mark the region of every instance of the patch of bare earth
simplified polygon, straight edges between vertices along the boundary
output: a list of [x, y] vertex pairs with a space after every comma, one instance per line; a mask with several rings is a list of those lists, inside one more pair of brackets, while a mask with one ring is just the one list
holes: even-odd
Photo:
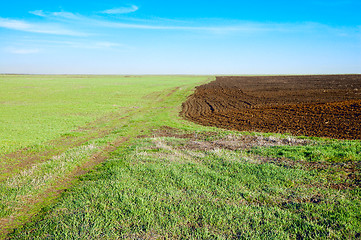
[[[140, 136], [143, 137], [150, 137], [154, 139], [164, 138], [162, 137], [186, 139], [180, 143], [177, 143], [171, 139], [163, 139], [159, 145], [159, 140], [156, 141], [155, 149], [160, 147], [167, 149], [186, 151], [190, 152], [197, 151], [205, 152], [210, 151], [216, 151], [222, 149], [234, 151], [242, 151], [257, 147], [288, 146], [302, 146], [316, 144], [312, 140], [293, 137], [280, 137], [256, 135], [241, 135], [229, 134], [224, 136], [220, 136], [215, 132], [201, 132], [185, 133], [176, 129], [168, 127], [164, 127], [156, 131], [150, 136]], [[330, 187], [336, 189], [342, 189], [359, 188], [361, 185], [361, 177], [359, 173], [361, 168], [361, 161], [336, 162], [313, 162], [301, 160], [296, 161], [285, 157], [269, 157], [252, 154], [244, 157], [243, 160], [250, 163], [259, 164], [269, 163], [286, 168], [300, 168], [306, 170], [328, 171], [331, 177], [333, 173], [337, 173], [343, 180], [336, 182], [332, 179], [320, 187]], [[191, 154], [195, 156], [198, 154]]]
[[220, 127], [233, 130], [246, 131], [290, 133], [296, 135], [314, 136], [341, 139], [361, 139], [361, 75], [316, 75], [312, 76], [263, 76], [241, 77], [217, 77], [216, 81], [197, 87], [196, 91], [183, 104], [181, 115], [192, 121], [203, 125]]
[[[260, 135], [240, 135], [230, 134], [223, 137], [218, 137], [218, 133], [214, 132], [201, 132], [185, 133], [173, 128], [168, 127], [164, 127], [157, 130], [151, 135], [154, 137], [164, 137], [185, 138], [189, 140], [182, 147], [183, 149], [198, 150], [212, 150], [220, 148], [224, 149], [233, 150], [241, 150], [248, 149], [254, 147], [265, 147], [287, 145], [292, 146], [312, 144], [313, 141], [306, 139], [301, 139], [293, 137], [288, 137], [282, 138], [270, 136], [268, 137]], [[139, 136], [142, 137], [149, 137], [147, 136]]]

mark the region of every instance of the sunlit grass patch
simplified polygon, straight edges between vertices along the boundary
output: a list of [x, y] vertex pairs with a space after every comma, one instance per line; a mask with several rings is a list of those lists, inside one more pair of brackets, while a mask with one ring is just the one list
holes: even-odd
[[37, 201], [37, 194], [41, 193], [45, 188], [50, 186], [54, 181], [59, 180], [78, 166], [93, 154], [100, 149], [91, 143], [90, 145], [83, 146], [72, 149], [58, 156], [54, 156], [54, 157], [45, 162], [33, 165], [31, 168], [24, 170], [17, 174], [0, 183], [0, 192], [1, 196], [0, 203], [4, 206], [0, 211], [0, 216], [3, 217], [7, 216], [18, 209], [29, 203], [27, 201], [31, 200], [31, 202]]
[[313, 162], [321, 161], [332, 162], [361, 161], [361, 141], [356, 140], [352, 141], [346, 140], [339, 141], [335, 140], [319, 141], [318, 144], [301, 146], [277, 146], [266, 148], [262, 148], [258, 147], [250, 151], [256, 154], [261, 154], [266, 156], [285, 157], [296, 160], [301, 160]]
[[[91, 122], [107, 114], [114, 113], [122, 114], [127, 110], [133, 110], [140, 107], [145, 107], [164, 98], [169, 94], [168, 90], [177, 89], [182, 86], [183, 90], [205, 81], [210, 77], [198, 76], [134, 76], [130, 78], [125, 76], [86, 76], [36, 75], [0, 75], [1, 86], [0, 91], [0, 155], [38, 144], [43, 144], [47, 141], [59, 137], [64, 134], [70, 134], [72, 130]], [[178, 104], [177, 95], [174, 99], [166, 101], [165, 105]], [[155, 92], [160, 92], [155, 96], [151, 95]]]
[[283, 167], [271, 162], [257, 161], [257, 156], [241, 150], [235, 151], [220, 148], [208, 150], [187, 149], [180, 147], [188, 140], [179, 138], [161, 137], [136, 138], [122, 147], [100, 169], [83, 177], [81, 184], [68, 193], [51, 209], [50, 213], [42, 216], [14, 235], [20, 238], [62, 238], [68, 236], [79, 238], [117, 238], [148, 237], [177, 239], [182, 238], [267, 238], [281, 239], [296, 238], [344, 238], [358, 235], [360, 222], [358, 215], [361, 210], [360, 191], [356, 189], [333, 189], [324, 182], [324, 175], [317, 171], [298, 167]]
[[[72, 100], [79, 105], [73, 106], [68, 101], [64, 106], [55, 99], [51, 99], [70, 110], [59, 110], [60, 118], [68, 128], [63, 131], [55, 126], [51, 134], [45, 130], [41, 133], [53, 140], [56, 135], [64, 145], [43, 145], [35, 133], [40, 143], [33, 142], [26, 147], [33, 153], [62, 148], [63, 153], [31, 164], [28, 168], [19, 170], [0, 184], [0, 220], [18, 219], [20, 224], [9, 237], [16, 239], [120, 239], [124, 238], [185, 239], [235, 239], [242, 238], [265, 239], [317, 239], [321, 238], [352, 239], [360, 234], [361, 191], [358, 182], [360, 175], [358, 158], [360, 141], [330, 141], [317, 138], [294, 137], [287, 134], [251, 133], [230, 131], [201, 126], [182, 119], [179, 114], [181, 104], [197, 84], [211, 78], [180, 76], [174, 77], [160, 76], [135, 77], [129, 78], [112, 76], [88, 77], [78, 82], [73, 76], [68, 76], [63, 87], [60, 77], [50, 84], [59, 87], [58, 98], [66, 97], [62, 91], [74, 85]], [[54, 190], [67, 176], [76, 183], [54, 201], [37, 206], [35, 202], [31, 203], [33, 217], [29, 223], [19, 208], [33, 198], [45, 193], [50, 188]], [[79, 166], [85, 163], [94, 156], [101, 156], [102, 164], [79, 178], [72, 178], [71, 173]], [[89, 117], [100, 116], [97, 120], [73, 128], [65, 119]], [[91, 112], [95, 108], [102, 112]]]

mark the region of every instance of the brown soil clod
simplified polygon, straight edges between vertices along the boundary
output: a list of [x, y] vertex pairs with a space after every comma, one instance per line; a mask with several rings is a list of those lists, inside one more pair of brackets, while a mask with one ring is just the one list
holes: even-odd
[[248, 131], [290, 133], [294, 135], [314, 136], [341, 139], [361, 139], [361, 95], [357, 89], [361, 89], [361, 75], [311, 75], [309, 76], [261, 76], [239, 77], [217, 77], [215, 81], [198, 87], [193, 95], [183, 104], [181, 115], [192, 121], [203, 125], [214, 126], [233, 130]]

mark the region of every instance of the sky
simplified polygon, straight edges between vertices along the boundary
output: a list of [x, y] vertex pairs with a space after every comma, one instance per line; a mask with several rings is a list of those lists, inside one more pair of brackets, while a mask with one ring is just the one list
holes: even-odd
[[259, 0], [248, 1], [238, 0], [207, 1], [203, 0], [162, 1], [158, 0], [100, 0], [63, 0], [59, 1], [47, 0], [17, 0], [7, 1], [3, 0], [0, 9], [0, 73], [51, 74], [223, 74], [336, 74], [361, 73], [361, 0], [355, 0], [277, 0], [273, 1]]

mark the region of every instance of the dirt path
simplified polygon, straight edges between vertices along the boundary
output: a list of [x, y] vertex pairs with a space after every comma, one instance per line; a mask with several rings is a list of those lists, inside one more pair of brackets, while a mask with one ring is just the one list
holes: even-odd
[[[28, 168], [34, 164], [45, 161], [56, 155], [59, 155], [67, 150], [81, 145], [88, 141], [106, 136], [118, 126], [126, 119], [131, 110], [128, 110], [121, 114], [112, 113], [87, 124], [72, 131], [73, 135], [66, 135], [45, 143], [43, 144], [49, 148], [42, 151], [35, 151], [30, 148], [26, 148], [7, 154], [0, 156], [0, 160], [4, 165], [0, 172], [0, 182], [5, 180], [9, 176], [24, 169]], [[104, 127], [98, 127], [102, 125]]]
[[23, 223], [24, 219], [30, 219], [37, 213], [31, 208], [36, 205], [43, 206], [50, 203], [59, 196], [63, 192], [72, 185], [77, 178], [78, 177], [85, 174], [104, 161], [108, 158], [111, 153], [117, 149], [123, 143], [129, 139], [125, 137], [118, 138], [119, 139], [108, 144], [102, 149], [96, 153], [91, 156], [88, 160], [81, 165], [76, 167], [72, 172], [65, 177], [53, 182], [48, 188], [39, 194], [27, 198], [21, 207], [21, 209], [16, 210], [21, 213], [21, 218], [17, 214], [4, 218], [0, 218], [0, 237], [5, 236], [13, 229]]
[[[120, 113], [112, 113], [102, 117], [95, 121], [76, 129], [70, 133], [43, 144], [50, 147], [43, 150], [35, 151], [30, 148], [26, 148], [6, 155], [0, 156], [1, 161], [10, 163], [6, 167], [1, 169], [0, 174], [0, 183], [5, 182], [8, 178], [17, 174], [24, 170], [29, 169], [33, 166], [44, 162], [69, 150], [83, 145], [92, 140], [104, 138], [123, 126], [128, 126], [130, 118], [139, 114], [145, 114], [148, 108], [142, 108], [136, 106], [123, 109]], [[103, 162], [120, 146], [129, 140], [130, 136], [119, 134], [116, 139], [111, 141], [89, 157], [80, 165], [76, 167], [70, 172], [63, 176], [57, 177], [44, 187], [39, 193], [28, 195], [20, 200], [21, 204], [17, 207], [11, 215], [0, 218], [0, 239], [6, 236], [9, 232], [23, 224], [37, 214], [41, 207], [48, 205], [55, 201], [63, 191], [74, 185], [77, 180], [77, 177], [87, 173], [87, 172]], [[155, 102], [160, 103], [171, 97], [179, 88], [173, 88], [166, 92], [163, 98], [155, 94]], [[144, 130], [143, 127], [139, 127], [137, 124], [133, 124], [131, 134], [137, 135]]]
[[190, 120], [200, 124], [244, 131], [275, 132], [289, 133], [296, 135], [316, 136], [343, 139], [361, 139], [361, 75], [322, 75], [320, 76], [268, 76], [246, 77], [217, 77], [216, 81], [198, 87], [193, 95], [183, 104], [182, 115]]

